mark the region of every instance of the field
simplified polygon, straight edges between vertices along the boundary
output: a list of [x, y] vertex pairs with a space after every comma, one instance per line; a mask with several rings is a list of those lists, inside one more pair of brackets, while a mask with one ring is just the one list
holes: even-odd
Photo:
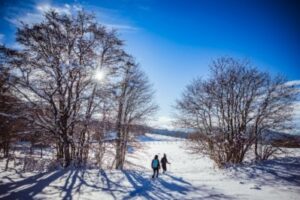
[[[133, 149], [128, 155], [128, 164], [123, 171], [111, 170], [87, 169], [64, 169], [51, 171], [37, 172], [37, 171], [21, 173], [21, 167], [15, 167], [11, 164], [8, 171], [4, 171], [5, 161], [2, 161], [0, 170], [0, 199], [119, 199], [237, 199], [288, 200], [299, 199], [300, 193], [300, 149], [294, 149], [292, 153], [287, 156], [277, 158], [257, 164], [252, 164], [241, 166], [229, 167], [225, 169], [217, 169], [211, 160], [203, 156], [193, 155], [188, 152], [185, 147], [185, 140], [166, 136], [148, 134], [139, 138], [143, 147], [137, 150]], [[152, 172], [150, 168], [150, 163], [156, 153], [161, 157], [163, 153], [167, 154], [170, 165], [168, 165], [168, 172], [160, 175], [158, 179], [151, 179]]]

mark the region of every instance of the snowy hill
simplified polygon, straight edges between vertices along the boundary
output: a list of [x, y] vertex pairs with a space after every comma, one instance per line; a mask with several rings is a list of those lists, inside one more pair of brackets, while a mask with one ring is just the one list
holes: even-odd
[[[12, 167], [7, 172], [3, 171], [5, 163], [1, 163], [0, 184], [0, 199], [102, 199], [106, 200], [113, 199], [228, 199], [257, 199], [268, 200], [285, 199], [294, 200], [299, 199], [300, 193], [300, 153], [299, 149], [293, 151], [293, 157], [287, 157], [279, 158], [261, 163], [256, 165], [231, 167], [223, 170], [215, 168], [213, 162], [208, 158], [190, 154], [185, 149], [185, 140], [173, 137], [150, 134], [138, 137], [142, 144], [139, 150], [134, 149], [128, 156], [126, 169], [122, 171], [112, 170], [84, 169], [86, 170], [70, 169], [39, 173], [35, 172], [20, 173], [20, 169], [16, 169]], [[167, 174], [160, 174], [158, 179], [151, 179], [152, 172], [150, 168], [151, 161], [156, 153], [161, 157], [163, 153], [167, 154], [170, 163]]]

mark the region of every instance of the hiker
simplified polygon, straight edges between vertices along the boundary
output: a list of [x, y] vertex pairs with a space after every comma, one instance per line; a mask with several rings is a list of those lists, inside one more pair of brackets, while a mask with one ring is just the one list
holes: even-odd
[[165, 153], [163, 157], [161, 160], [162, 168], [163, 168], [163, 172], [164, 174], [167, 170], [167, 166], [166, 165], [167, 163], [170, 164], [167, 159], [167, 157]]
[[153, 174], [152, 178], [155, 178], [155, 174], [156, 174], [156, 178], [158, 178], [159, 171], [160, 167], [160, 163], [158, 157], [158, 155], [155, 155], [154, 159], [152, 161], [151, 166], [153, 170]]

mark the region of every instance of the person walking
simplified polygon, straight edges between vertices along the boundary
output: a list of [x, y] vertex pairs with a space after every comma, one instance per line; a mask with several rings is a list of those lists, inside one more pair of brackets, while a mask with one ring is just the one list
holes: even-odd
[[164, 174], [167, 170], [167, 164], [170, 164], [167, 159], [167, 157], [165, 153], [162, 159], [161, 158], [161, 163], [163, 171]]
[[158, 157], [158, 155], [155, 155], [154, 159], [152, 161], [151, 166], [153, 170], [153, 174], [152, 178], [155, 178], [155, 175], [157, 179], [158, 177], [160, 167], [160, 163]]

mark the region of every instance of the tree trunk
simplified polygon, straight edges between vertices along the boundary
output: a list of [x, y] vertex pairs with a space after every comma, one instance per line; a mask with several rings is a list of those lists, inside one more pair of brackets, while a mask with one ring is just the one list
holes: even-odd
[[123, 94], [120, 99], [119, 102], [118, 113], [116, 127], [117, 132], [116, 145], [116, 169], [120, 169], [119, 170], [123, 169], [122, 158], [122, 149], [123, 137], [122, 126], [123, 108], [123, 98], [124, 94]]
[[5, 141], [3, 146], [4, 146], [3, 150], [4, 156], [4, 158], [8, 158], [9, 156], [9, 154], [10, 142], [6, 140], [7, 141]]
[[6, 161], [5, 170], [6, 172], [8, 170], [9, 162], [9, 156], [8, 156]]
[[258, 149], [258, 141], [256, 137], [254, 147], [255, 156], [255, 159], [256, 161], [259, 160]]
[[123, 168], [121, 158], [121, 139], [118, 138], [116, 141], [116, 163], [115, 168], [119, 170], [121, 170]]
[[57, 145], [57, 160], [60, 160], [64, 158], [64, 152], [63, 143], [62, 142], [58, 142]]
[[64, 167], [66, 168], [70, 165], [71, 161], [70, 150], [70, 145], [67, 141], [64, 145]]

